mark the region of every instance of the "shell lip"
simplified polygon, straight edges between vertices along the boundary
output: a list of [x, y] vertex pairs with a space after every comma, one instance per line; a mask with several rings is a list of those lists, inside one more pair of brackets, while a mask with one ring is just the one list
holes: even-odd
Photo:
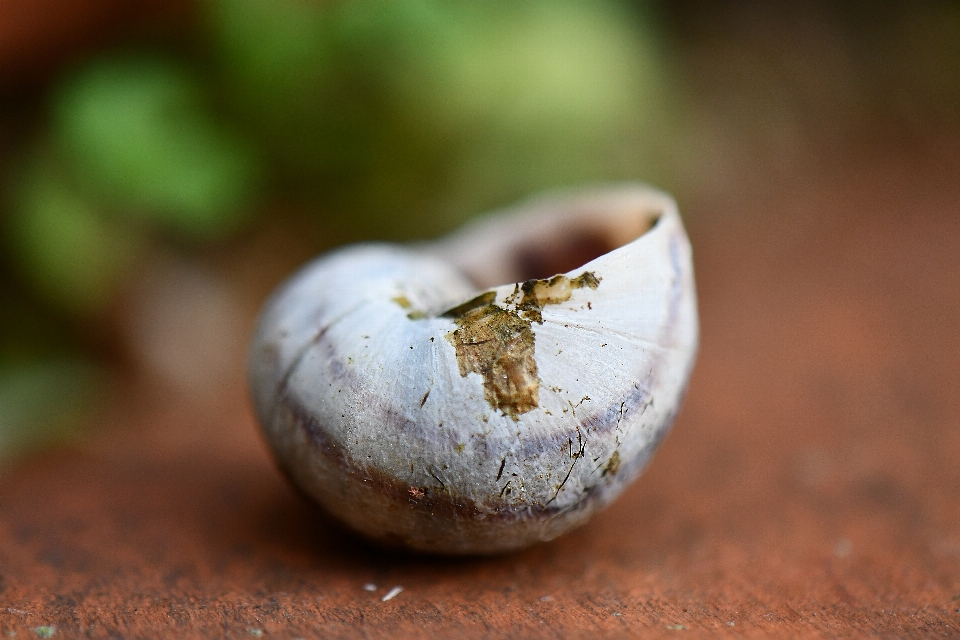
[[[655, 193], [665, 199], [661, 207], [637, 206], [633, 212], [625, 214], [621, 218], [632, 218], [630, 224], [620, 225], [616, 221], [597, 216], [568, 220], [562, 235], [570, 238], [562, 247], [550, 242], [545, 248], [536, 237], [506, 244], [508, 254], [505, 261], [514, 265], [515, 276], [495, 283], [487, 282], [463, 302], [434, 314], [419, 313], [409, 319], [425, 319], [431, 317], [457, 318], [475, 309], [495, 302], [498, 291], [511, 286], [528, 293], [535, 286], [553, 284], [557, 278], [567, 277], [574, 281], [573, 272], [582, 272], [577, 277], [595, 278], [595, 274], [587, 269], [595, 261], [625, 250], [630, 246], [643, 241], [660, 230], [668, 216], [677, 216], [675, 203], [667, 194]], [[481, 242], [487, 226], [510, 215], [510, 212], [494, 217], [474, 232]], [[468, 266], [452, 259], [453, 264], [462, 270], [476, 285], [478, 279]], [[458, 247], [464, 244], [465, 236], [460, 236], [451, 240], [441, 240], [434, 243], [441, 246], [450, 243]], [[556, 253], [564, 254], [559, 261], [544, 257]], [[442, 249], [439, 253], [450, 258], [451, 251]], [[596, 283], [590, 283], [590, 288], [596, 289]], [[552, 216], [565, 214], [547, 213]]]
[[585, 191], [560, 190], [478, 218], [450, 236], [440, 240], [415, 246], [419, 250], [453, 265], [469, 277], [479, 291], [534, 279], [545, 279], [557, 274], [567, 274], [601, 257], [620, 250], [661, 230], [666, 220], [679, 219], [676, 202], [670, 195], [643, 184], [630, 183], [622, 185], [601, 185]]

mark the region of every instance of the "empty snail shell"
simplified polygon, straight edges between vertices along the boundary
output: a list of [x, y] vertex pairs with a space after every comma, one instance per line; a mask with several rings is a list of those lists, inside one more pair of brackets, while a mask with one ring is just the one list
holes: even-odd
[[262, 314], [249, 359], [254, 403], [267, 439], [281, 467], [300, 488], [356, 531], [384, 543], [444, 554], [498, 553], [551, 539], [580, 524], [619, 495], [642, 470], [675, 417], [692, 367], [698, 342], [698, 322], [690, 246], [673, 199], [646, 186], [628, 185], [546, 197], [486, 218], [441, 241], [409, 247], [369, 243], [336, 250], [311, 262], [274, 294]]

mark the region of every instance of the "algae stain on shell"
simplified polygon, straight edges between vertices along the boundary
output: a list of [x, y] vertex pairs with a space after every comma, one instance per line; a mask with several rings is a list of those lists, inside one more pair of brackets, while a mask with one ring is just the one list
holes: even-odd
[[534, 354], [534, 335], [529, 322], [519, 317], [516, 312], [506, 310], [494, 304], [488, 304], [469, 311], [456, 319], [457, 329], [447, 334], [447, 339], [455, 347], [460, 373], [463, 377], [472, 372], [483, 376], [484, 395], [489, 404], [514, 419], [538, 406], [539, 398], [539, 382]]
[[[517, 309], [526, 319], [542, 324], [541, 309], [548, 304], [559, 304], [566, 301], [572, 296], [573, 290], [585, 287], [596, 290], [599, 285], [600, 279], [592, 272], [585, 272], [573, 279], [563, 275], [556, 275], [548, 279], [538, 280], [530, 280], [518, 285], [513, 294], [505, 302], [516, 304]], [[517, 298], [522, 292], [522, 296], [517, 303]]]
[[535, 358], [535, 336], [531, 327], [533, 322], [543, 324], [541, 309], [548, 304], [559, 304], [569, 299], [575, 289], [586, 287], [596, 290], [601, 280], [592, 272], [586, 272], [575, 278], [559, 275], [547, 279], [530, 280], [517, 285], [513, 293], [504, 300], [504, 306], [495, 304], [496, 292], [488, 291], [446, 312], [443, 316], [453, 318], [458, 328], [445, 336], [455, 349], [460, 375], [465, 377], [470, 373], [478, 373], [483, 379], [484, 395], [489, 405], [515, 420], [539, 405], [539, 380]]

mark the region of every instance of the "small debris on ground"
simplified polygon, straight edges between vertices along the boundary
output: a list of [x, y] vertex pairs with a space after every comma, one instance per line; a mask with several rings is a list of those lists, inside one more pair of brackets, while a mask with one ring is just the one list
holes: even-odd
[[54, 636], [56, 632], [56, 626], [40, 626], [33, 629], [34, 633], [40, 638], [50, 638]]
[[376, 591], [377, 587], [374, 583], [367, 583], [363, 585], [363, 589], [369, 592], [371, 592]]
[[261, 637], [263, 636], [263, 632], [261, 629], [257, 628], [248, 628], [247, 630], [250, 635], [256, 637]]
[[688, 628], [683, 625], [679, 624], [670, 624], [665, 626], [669, 630], [685, 630]]
[[541, 603], [542, 602], [548, 602], [553, 601], [553, 597], [549, 595], [545, 595], [540, 598]]
[[404, 589], [400, 586], [395, 586], [386, 593], [381, 599], [382, 603], [392, 599], [401, 593]]

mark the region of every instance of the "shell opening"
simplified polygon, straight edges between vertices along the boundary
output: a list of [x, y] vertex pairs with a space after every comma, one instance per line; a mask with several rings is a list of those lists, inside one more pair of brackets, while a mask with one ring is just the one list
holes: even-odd
[[568, 274], [591, 261], [636, 240], [656, 227], [661, 219], [675, 210], [675, 204], [669, 196], [642, 185], [625, 185], [620, 187], [576, 194], [562, 193], [536, 199], [482, 218], [447, 239], [425, 246], [427, 252], [455, 267], [469, 279], [478, 291], [508, 284], [549, 278], [558, 274]]
[[634, 215], [598, 216], [587, 215], [563, 222], [545, 230], [543, 234], [515, 245], [507, 262], [513, 265], [512, 275], [507, 279], [519, 282], [537, 279], [545, 279], [557, 274], [567, 273], [642, 236], [653, 228], [660, 219], [661, 212], [638, 211]]

